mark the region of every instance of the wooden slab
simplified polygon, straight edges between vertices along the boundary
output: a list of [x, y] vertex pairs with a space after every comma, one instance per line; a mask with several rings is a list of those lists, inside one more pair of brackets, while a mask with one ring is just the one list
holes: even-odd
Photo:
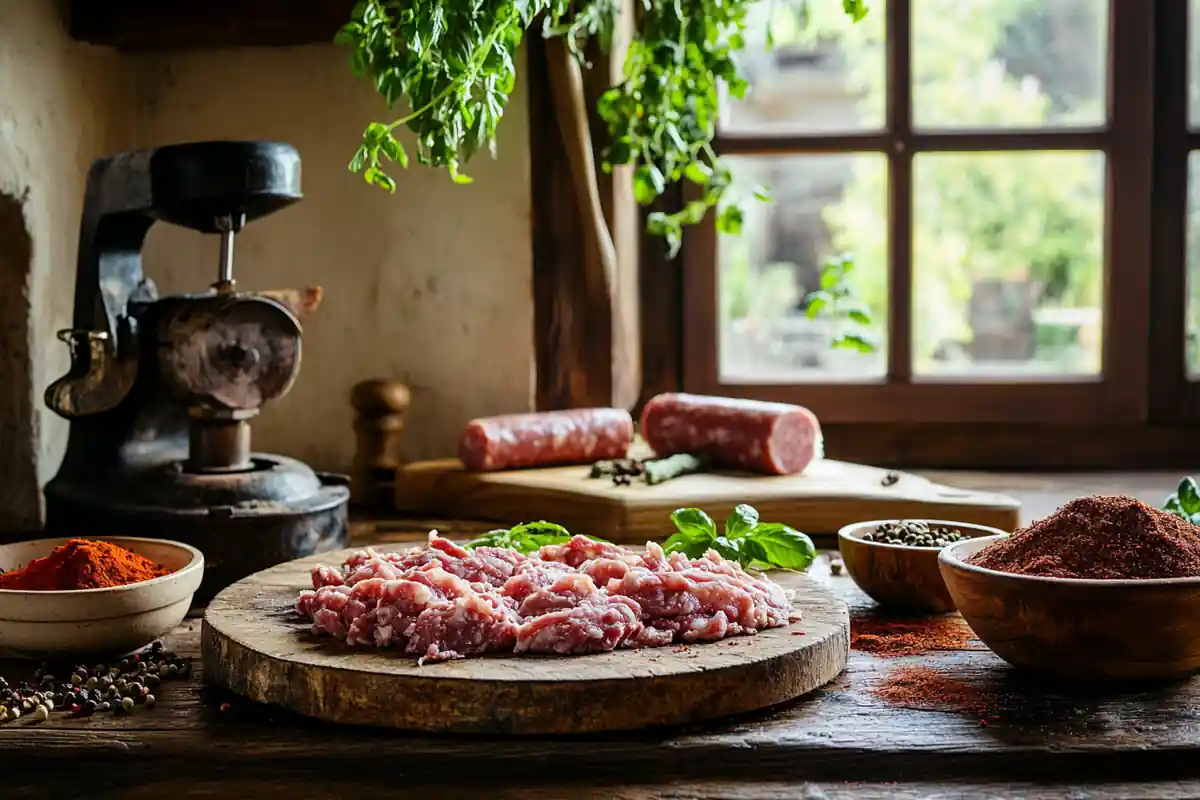
[[[655, 486], [637, 483], [618, 487], [608, 478], [591, 479], [587, 466], [477, 473], [466, 471], [457, 458], [413, 463], [402, 467], [396, 474], [396, 505], [401, 512], [482, 519], [510, 525], [523, 521], [548, 520], [565, 526], [573, 532], [621, 542], [642, 542], [671, 535], [670, 513], [680, 507], [699, 507], [721, 520], [740, 502], [757, 507], [763, 520], [784, 523], [808, 533], [834, 533], [845, 524], [876, 519], [925, 518], [967, 522], [1013, 531], [1019, 524], [1020, 502], [1006, 495], [953, 488], [910, 474], [832, 460], [818, 460], [801, 475], [772, 477], [729, 472], [689, 475]], [[884, 485], [888, 475], [896, 476], [896, 482]]]
[[328, 638], [311, 636], [307, 625], [291, 609], [299, 590], [310, 586], [310, 569], [318, 563], [340, 564], [353, 549], [294, 561], [252, 575], [223, 590], [208, 607], [201, 636], [205, 679], [252, 699], [330, 721], [435, 732], [532, 734], [600, 732], [687, 723], [765, 708], [808, 693], [836, 677], [848, 662], [848, 607], [827, 588], [805, 575], [781, 573], [779, 583], [796, 590], [795, 604], [804, 618], [786, 627], [705, 644], [620, 651], [582, 656], [493, 656], [417, 666], [415, 658], [388, 651], [353, 650]]

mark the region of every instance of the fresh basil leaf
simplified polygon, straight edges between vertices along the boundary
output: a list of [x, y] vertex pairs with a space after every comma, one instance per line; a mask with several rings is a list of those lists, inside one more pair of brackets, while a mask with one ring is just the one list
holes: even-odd
[[526, 534], [543, 535], [561, 535], [570, 538], [571, 534], [565, 527], [557, 524], [544, 521], [538, 521], [534, 522], [522, 523], [513, 527], [512, 531]]
[[1200, 488], [1191, 476], [1184, 478], [1180, 483], [1176, 493], [1182, 510], [1189, 514], [1194, 514], [1200, 511]]
[[751, 532], [759, 523], [759, 515], [756, 509], [748, 505], [740, 504], [734, 508], [732, 513], [725, 523], [725, 536], [730, 539], [737, 539]]
[[756, 551], [756, 558], [775, 567], [797, 570], [806, 570], [816, 557], [816, 549], [808, 536], [786, 525], [777, 523], [765, 523], [757, 526], [744, 541], [751, 541], [755, 543], [749, 546]]
[[723, 557], [729, 560], [741, 562], [740, 546], [743, 540], [731, 540], [723, 535], [715, 539], [712, 544], [712, 548]]
[[716, 539], [716, 529], [713, 520], [703, 511], [697, 508], [680, 508], [671, 514], [671, 519], [677, 530], [681, 533], [708, 540]]
[[464, 545], [465, 549], [473, 549], [480, 546], [499, 547], [509, 547], [512, 540], [512, 532], [508, 529], [495, 529], [485, 533]]
[[667, 539], [663, 546], [664, 552], [669, 553], [679, 552], [691, 559], [700, 558], [711, 547], [713, 539], [706, 537], [701, 537], [681, 532], [673, 535]]

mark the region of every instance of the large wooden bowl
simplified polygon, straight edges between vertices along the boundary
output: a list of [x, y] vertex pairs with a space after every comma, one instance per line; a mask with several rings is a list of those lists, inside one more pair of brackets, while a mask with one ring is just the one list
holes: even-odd
[[1200, 670], [1200, 577], [1150, 580], [1092, 580], [1026, 576], [992, 570], [966, 563], [971, 556], [997, 539], [987, 538], [958, 542], [941, 550], [939, 567], [958, 610], [982, 642], [1011, 665], [1066, 678], [1073, 682], [1108, 683], [1176, 680]]
[[[862, 540], [862, 535], [884, 524], [895, 524], [900, 520], [879, 520], [849, 524], [839, 531], [839, 549], [849, 575], [864, 592], [881, 605], [931, 613], [954, 612], [955, 606], [939, 570], [938, 555], [941, 548], [886, 544]], [[939, 520], [906, 520], [956, 530], [967, 537], [991, 537], [1005, 533], [999, 529], [967, 523]]]

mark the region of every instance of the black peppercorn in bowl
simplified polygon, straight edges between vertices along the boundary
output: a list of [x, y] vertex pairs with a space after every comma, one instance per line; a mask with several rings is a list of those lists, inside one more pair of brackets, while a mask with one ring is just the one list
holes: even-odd
[[1130, 684], [1178, 680], [1200, 671], [1200, 577], [1145, 579], [1094, 579], [1053, 577], [998, 571], [971, 563], [974, 555], [999, 540], [999, 536], [952, 543], [938, 553], [940, 571], [955, 605], [980, 640], [999, 656], [1013, 666], [1067, 679], [1076, 684]]
[[863, 591], [880, 605], [928, 613], [943, 613], [955, 611], [955, 605], [939, 570], [938, 555], [943, 548], [957, 541], [1006, 534], [998, 529], [969, 523], [939, 520], [876, 520], [846, 525], [838, 533], [839, 550], [848, 574]]

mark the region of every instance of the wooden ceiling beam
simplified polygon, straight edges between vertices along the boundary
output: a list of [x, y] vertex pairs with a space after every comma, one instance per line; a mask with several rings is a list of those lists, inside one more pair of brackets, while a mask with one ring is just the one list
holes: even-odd
[[129, 52], [206, 49], [246, 46], [288, 46], [331, 41], [336, 32], [350, 17], [355, 0], [207, 0], [203, 3], [165, 3], [160, 0], [70, 0], [68, 25], [71, 37], [76, 40]]

